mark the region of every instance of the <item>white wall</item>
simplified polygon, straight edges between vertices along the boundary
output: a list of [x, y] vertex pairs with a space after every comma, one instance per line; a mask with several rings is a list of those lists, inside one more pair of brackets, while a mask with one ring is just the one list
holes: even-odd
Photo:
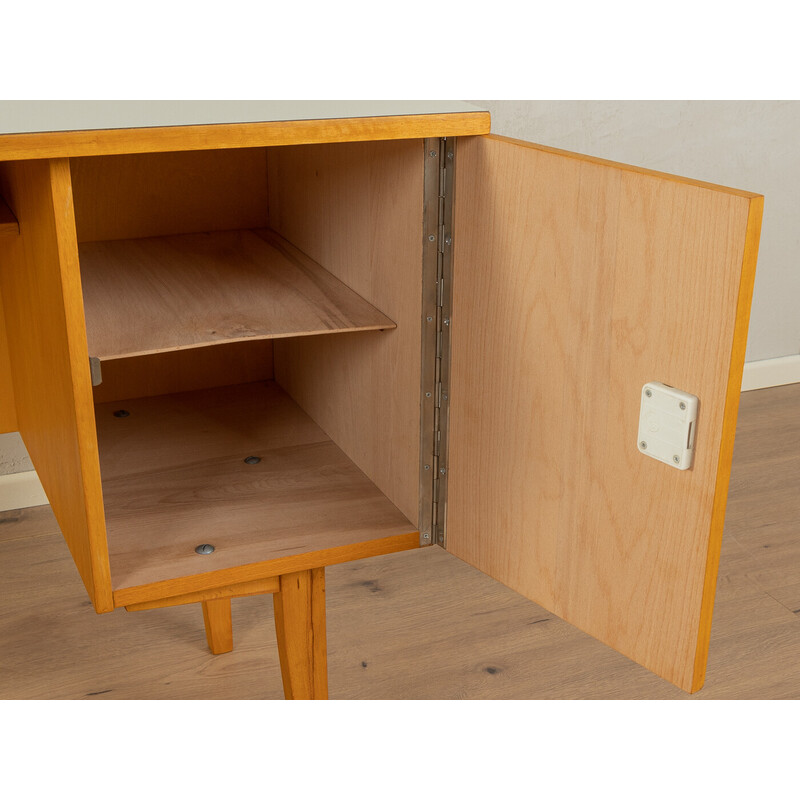
[[765, 194], [765, 208], [747, 351], [747, 362], [800, 354], [800, 101], [485, 101], [477, 100], [473, 103], [492, 112], [492, 132], [556, 147]]
[[32, 465], [29, 459], [25, 448], [18, 433], [11, 433], [9, 434], [0, 435], [0, 475], [19, 472], [32, 469]]
[[[758, 192], [765, 195], [765, 211], [747, 354], [748, 362], [800, 354], [800, 106], [796, 101], [471, 101], [491, 112], [493, 132], [570, 150]], [[33, 469], [17, 434], [0, 435], [0, 475]], [[788, 375], [792, 378], [797, 368], [796, 360], [790, 359]]]

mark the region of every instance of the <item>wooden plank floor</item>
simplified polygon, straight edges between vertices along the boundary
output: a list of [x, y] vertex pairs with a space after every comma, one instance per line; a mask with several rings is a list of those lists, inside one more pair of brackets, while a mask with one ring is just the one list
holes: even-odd
[[[686, 694], [436, 547], [328, 568], [328, 630], [331, 698], [689, 698]], [[97, 616], [91, 609], [48, 506], [0, 514], [0, 698], [280, 698], [282, 694], [270, 597], [245, 598], [233, 601], [234, 652], [214, 657], [206, 649], [201, 608], [179, 607], [129, 614], [123, 611]], [[692, 698], [800, 698], [800, 457], [795, 453], [800, 439], [800, 384], [743, 394], [706, 686]]]

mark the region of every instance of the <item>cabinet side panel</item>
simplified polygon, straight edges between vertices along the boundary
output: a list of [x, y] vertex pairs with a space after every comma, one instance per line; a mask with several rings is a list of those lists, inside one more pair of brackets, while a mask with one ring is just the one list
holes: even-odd
[[415, 140], [273, 148], [268, 152], [270, 224], [273, 228], [398, 324], [395, 330], [276, 341], [275, 346], [275, 379], [410, 520], [416, 521], [419, 513], [419, 441], [420, 407], [423, 181], [423, 141]]
[[[447, 517], [447, 549], [687, 691], [698, 689], [702, 682], [735, 418], [730, 399], [741, 378], [741, 353], [746, 332], [740, 307], [752, 284], [754, 258], [745, 259], [761, 200], [756, 196], [492, 137], [459, 141], [457, 192], [455, 202], [449, 481]], [[693, 468], [681, 472], [638, 452], [637, 435], [642, 385], [655, 379], [700, 397]]]
[[[0, 293], [0, 434], [17, 431], [17, 421], [9, 355], [2, 295]], [[0, 265], [6, 259], [9, 248], [8, 240], [0, 239]]]
[[266, 152], [264, 148], [229, 149], [73, 158], [71, 163], [78, 242], [123, 239], [222, 230], [265, 227], [267, 221]]
[[7, 331], [19, 429], [85, 586], [98, 612], [113, 609], [95, 428], [68, 160], [21, 162], [2, 165], [2, 186], [18, 217], [21, 235], [5, 244], [0, 261], [0, 285], [5, 305]]

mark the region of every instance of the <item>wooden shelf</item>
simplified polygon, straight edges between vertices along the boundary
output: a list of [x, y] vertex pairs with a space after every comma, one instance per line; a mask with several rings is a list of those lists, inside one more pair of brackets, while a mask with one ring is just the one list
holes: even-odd
[[0, 197], [0, 237], [5, 236], [15, 236], [20, 234], [18, 221], [15, 216], [2, 197]]
[[[275, 383], [271, 381], [96, 405], [96, 416], [112, 578], [114, 591], [228, 569], [230, 582], [259, 578], [266, 571], [251, 567], [232, 574], [234, 568], [416, 532], [416, 528]], [[212, 543], [216, 551], [210, 555], [195, 554], [196, 545]], [[262, 458], [256, 465], [244, 463], [249, 455]], [[191, 592], [194, 583], [183, 581], [180, 589]], [[129, 416], [115, 417], [113, 411], [128, 410]]]
[[395, 328], [396, 324], [327, 271], [272, 231], [256, 229], [84, 243], [79, 246], [89, 354], [102, 360], [178, 350], [228, 342]]

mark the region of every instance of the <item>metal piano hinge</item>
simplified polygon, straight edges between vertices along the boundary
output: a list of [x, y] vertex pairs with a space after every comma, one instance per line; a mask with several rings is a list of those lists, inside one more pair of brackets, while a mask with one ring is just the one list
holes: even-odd
[[421, 544], [445, 544], [446, 491], [447, 479], [447, 434], [449, 388], [451, 255], [452, 249], [452, 198], [456, 141], [452, 138], [426, 140], [425, 205], [425, 227], [423, 275], [423, 406], [422, 457], [420, 518]]

